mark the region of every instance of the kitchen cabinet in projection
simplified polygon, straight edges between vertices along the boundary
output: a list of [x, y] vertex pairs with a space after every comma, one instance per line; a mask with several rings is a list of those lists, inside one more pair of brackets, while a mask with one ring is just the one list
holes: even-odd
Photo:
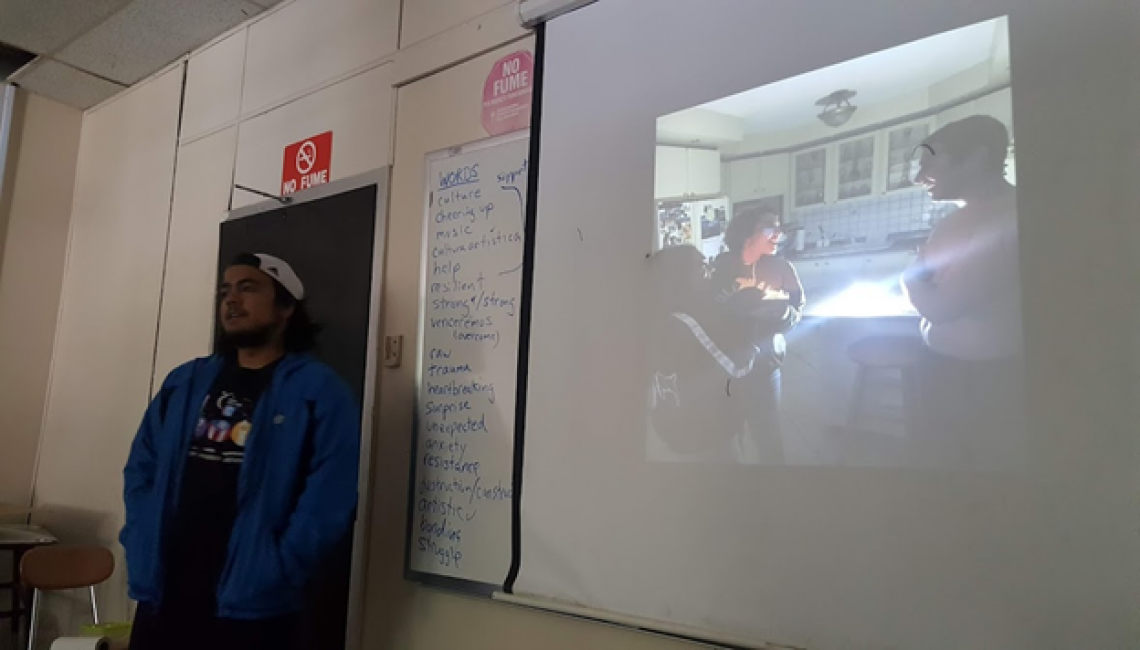
[[655, 158], [655, 199], [670, 199], [700, 196], [711, 196], [719, 194], [721, 190], [721, 162], [719, 152], [715, 150], [665, 146], [657, 146]]
[[790, 177], [790, 154], [776, 154], [735, 160], [726, 165], [728, 178], [728, 194], [734, 203], [787, 194]]

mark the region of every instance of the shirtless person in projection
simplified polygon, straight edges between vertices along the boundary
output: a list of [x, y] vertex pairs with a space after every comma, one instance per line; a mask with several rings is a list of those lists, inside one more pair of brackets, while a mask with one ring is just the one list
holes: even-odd
[[922, 376], [923, 440], [935, 455], [928, 458], [937, 465], [1004, 466], [1013, 461], [1020, 432], [1022, 372], [1021, 308], [1017, 228], [1016, 188], [1005, 179], [1005, 163], [1010, 141], [1007, 128], [995, 118], [977, 115], [947, 125], [930, 136], [918, 149], [916, 182], [925, 187], [935, 201], [955, 202], [962, 207], [938, 223], [912, 266], [904, 274], [903, 281], [910, 300], [922, 317], [921, 330], [929, 351]]

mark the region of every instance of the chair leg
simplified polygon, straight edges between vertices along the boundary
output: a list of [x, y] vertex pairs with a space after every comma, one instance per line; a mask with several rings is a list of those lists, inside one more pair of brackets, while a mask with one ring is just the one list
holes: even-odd
[[93, 616], [93, 621], [96, 626], [100, 625], [100, 619], [96, 596], [95, 586], [93, 585], [89, 587]]
[[32, 604], [28, 632], [28, 641], [27, 650], [35, 650], [35, 646], [40, 610], [40, 591], [37, 589], [32, 592]]

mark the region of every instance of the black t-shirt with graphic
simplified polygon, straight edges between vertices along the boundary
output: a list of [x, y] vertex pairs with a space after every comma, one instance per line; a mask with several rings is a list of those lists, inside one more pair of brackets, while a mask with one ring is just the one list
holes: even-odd
[[253, 433], [252, 424], [256, 404], [272, 379], [277, 363], [256, 370], [243, 368], [230, 361], [223, 368], [201, 407], [186, 462], [179, 502], [168, 543], [166, 602], [181, 609], [199, 609], [213, 613], [216, 590], [227, 556], [229, 539], [237, 514], [238, 480], [246, 446]]

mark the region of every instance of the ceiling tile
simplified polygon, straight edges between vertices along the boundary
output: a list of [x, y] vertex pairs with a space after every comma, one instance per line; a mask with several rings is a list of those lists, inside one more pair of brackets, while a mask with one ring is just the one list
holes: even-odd
[[39, 54], [43, 54], [59, 48], [70, 39], [100, 22], [130, 0], [0, 0], [0, 41]]
[[261, 6], [245, 0], [137, 0], [69, 45], [55, 57], [78, 68], [127, 84], [133, 84], [234, 26], [263, 11]]
[[26, 90], [81, 109], [86, 109], [96, 105], [122, 91], [125, 87], [99, 78], [53, 60], [40, 58], [12, 76], [11, 80]]

